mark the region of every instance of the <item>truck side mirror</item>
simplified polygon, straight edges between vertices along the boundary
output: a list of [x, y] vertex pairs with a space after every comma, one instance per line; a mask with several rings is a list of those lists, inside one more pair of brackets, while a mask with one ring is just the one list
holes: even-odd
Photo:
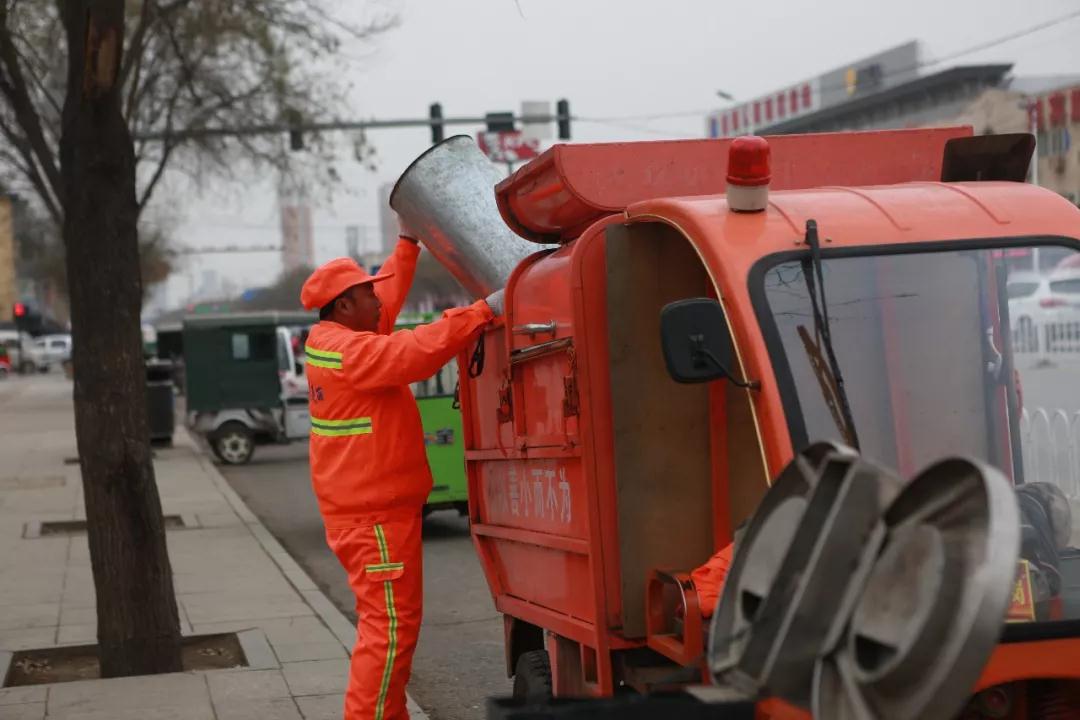
[[730, 368], [734, 358], [734, 351], [723, 308], [717, 300], [706, 298], [693, 298], [670, 303], [661, 310], [661, 341], [664, 358], [670, 376], [678, 383], [701, 383], [723, 378], [731, 379]]

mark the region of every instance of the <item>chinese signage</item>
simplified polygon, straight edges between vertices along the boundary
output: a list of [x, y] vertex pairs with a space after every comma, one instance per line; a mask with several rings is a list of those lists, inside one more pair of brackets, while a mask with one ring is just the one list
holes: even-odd
[[535, 137], [526, 137], [521, 131], [505, 131], [503, 132], [482, 132], [477, 135], [477, 142], [480, 149], [494, 162], [515, 162], [528, 160], [539, 156], [540, 141]]
[[730, 108], [719, 111], [708, 117], [708, 137], [722, 137], [748, 134], [813, 113], [819, 110], [899, 85], [918, 77], [919, 61], [919, 47], [917, 42], [912, 41], [805, 81]]

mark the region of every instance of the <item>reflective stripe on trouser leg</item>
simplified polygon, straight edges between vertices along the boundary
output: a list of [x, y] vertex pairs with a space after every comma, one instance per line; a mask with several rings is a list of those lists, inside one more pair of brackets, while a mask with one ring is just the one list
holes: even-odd
[[[393, 585], [392, 581], [386, 579], [383, 583], [387, 615], [389, 619], [388, 638], [388, 647], [383, 675], [375, 710], [375, 720], [383, 720], [386, 700], [397, 647], [397, 636], [398, 624], [396, 608], [394, 604]], [[374, 530], [378, 542], [381, 564], [391, 564], [385, 536], [381, 525], [375, 525]]]
[[418, 511], [415, 519], [380, 523], [381, 540], [373, 525], [327, 532], [327, 540], [347, 571], [357, 602], [358, 634], [350, 665], [350, 677], [345, 704], [345, 720], [372, 720], [380, 716], [384, 720], [406, 720], [405, 693], [420, 625], [422, 606], [422, 559], [420, 537], [421, 523]]

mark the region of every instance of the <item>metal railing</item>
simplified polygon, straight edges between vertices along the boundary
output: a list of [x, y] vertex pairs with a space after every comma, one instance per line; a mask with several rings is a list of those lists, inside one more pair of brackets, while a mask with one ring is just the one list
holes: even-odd
[[1014, 353], [1028, 355], [1034, 354], [1047, 359], [1057, 356], [1068, 355], [1080, 356], [1080, 321], [1036, 323], [1025, 317], [1013, 325], [1012, 330]]
[[1055, 484], [1072, 500], [1080, 500], [1080, 411], [1050, 410], [1041, 408], [1030, 411], [1025, 409], [1022, 414], [1020, 427], [1025, 481], [1030, 482], [1049, 482]]

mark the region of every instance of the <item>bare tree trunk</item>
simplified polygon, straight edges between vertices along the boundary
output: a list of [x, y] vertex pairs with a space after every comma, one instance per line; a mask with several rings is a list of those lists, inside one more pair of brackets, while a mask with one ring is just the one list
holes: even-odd
[[75, 420], [88, 523], [88, 538], [97, 599], [99, 653], [103, 678], [181, 670], [178, 615], [150, 449], [140, 325], [141, 288], [136, 226], [135, 165], [132, 139], [121, 112], [121, 88], [117, 81], [122, 58], [124, 0], [60, 0], [69, 48], [69, 72], [60, 151], [65, 208], [64, 237], [73, 331]]

